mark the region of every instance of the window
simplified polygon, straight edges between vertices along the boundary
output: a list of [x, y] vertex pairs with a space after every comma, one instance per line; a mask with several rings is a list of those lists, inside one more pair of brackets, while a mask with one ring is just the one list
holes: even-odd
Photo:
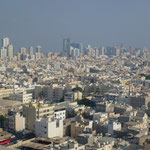
[[56, 124], [56, 128], [60, 127], [59, 126], [59, 120], [57, 120]]

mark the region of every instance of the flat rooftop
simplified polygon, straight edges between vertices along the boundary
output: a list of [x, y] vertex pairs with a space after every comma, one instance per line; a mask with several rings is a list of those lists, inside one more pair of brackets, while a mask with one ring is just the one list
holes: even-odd
[[32, 150], [39, 150], [43, 149], [51, 144], [51, 140], [50, 139], [40, 138], [32, 138], [34, 139], [30, 139], [16, 144], [9, 146], [7, 147], [11, 149], [11, 148], [15, 148], [19, 150], [23, 150], [24, 148]]
[[0, 146], [0, 150], [17, 150], [15, 149], [10, 149], [6, 147], [2, 146]]
[[1, 107], [0, 108], [4, 108], [13, 107], [23, 104], [21, 102], [12, 100], [0, 100], [0, 105]]

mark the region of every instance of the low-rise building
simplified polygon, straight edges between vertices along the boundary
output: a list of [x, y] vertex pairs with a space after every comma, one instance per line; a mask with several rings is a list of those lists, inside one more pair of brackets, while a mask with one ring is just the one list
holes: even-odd
[[59, 137], [63, 137], [63, 120], [56, 119], [48, 117], [49, 118], [43, 118], [40, 120], [35, 121], [35, 133], [37, 137], [48, 138]]
[[27, 104], [23, 106], [23, 114], [26, 119], [26, 127], [29, 131], [30, 130], [34, 131], [35, 123], [35, 121], [41, 119], [45, 116], [50, 117], [50, 116], [54, 116], [54, 106], [50, 104], [39, 104], [35, 103], [37, 104]]
[[25, 118], [20, 113], [12, 112], [10, 114], [6, 116], [5, 123], [4, 122], [5, 126], [4, 127], [7, 131], [14, 132], [20, 131], [25, 129]]
[[113, 135], [114, 131], [117, 130], [118, 131], [119, 130], [120, 132], [121, 128], [121, 123], [117, 122], [110, 121], [108, 125], [108, 133], [112, 135]]
[[10, 100], [14, 100], [22, 102], [23, 104], [28, 103], [30, 103], [32, 100], [32, 93], [22, 92], [18, 93], [16, 93], [10, 94], [9, 98]]
[[101, 103], [97, 103], [96, 106], [96, 112], [113, 112], [114, 110], [114, 105], [112, 103], [106, 102], [99, 102]]
[[78, 92], [69, 92], [65, 93], [64, 97], [64, 101], [68, 101], [73, 102], [76, 100], [78, 100], [82, 99], [82, 92], [76, 91]]

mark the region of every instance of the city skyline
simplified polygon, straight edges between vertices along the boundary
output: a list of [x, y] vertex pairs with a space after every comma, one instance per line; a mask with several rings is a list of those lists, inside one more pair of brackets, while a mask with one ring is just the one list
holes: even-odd
[[0, 1], [0, 98], [0, 150], [36, 150], [130, 150], [150, 150], [150, 45], [149, 41], [150, 37], [150, 23], [149, 19], [150, 9], [150, 1], [132, 0], [121, 1], [119, 0], [108, 1], [104, 0], [78, 0], [74, 1], [66, 0], [61, 1], [59, 0], [33, 0], [15, 0], [11, 1], [5, 0]]
[[[26, 46], [18, 47], [18, 49], [16, 49], [17, 46], [13, 44], [12, 40], [13, 42], [12, 38], [10, 42], [10, 38], [8, 37], [4, 37], [0, 40], [1, 42], [0, 48], [2, 48], [0, 49], [6, 48], [7, 50], [8, 51], [8, 49], [11, 49], [8, 47], [12, 47], [10, 48], [14, 50], [12, 50], [13, 52], [14, 53], [10, 55], [17, 55], [17, 52], [18, 54], [21, 50], [22, 49], [26, 49], [26, 51], [30, 53], [30, 48], [32, 48], [33, 52], [37, 52], [37, 50], [39, 46], [42, 51], [42, 53], [46, 54], [51, 53], [55, 53], [55, 52], [60, 54], [65, 51], [64, 48], [64, 40], [70, 40], [71, 44], [70, 42], [70, 46], [79, 49], [77, 48], [81, 49], [77, 46], [81, 46], [82, 48], [83, 49], [80, 51], [84, 52], [82, 51], [90, 46], [93, 48], [100, 48], [104, 47], [106, 48], [121, 47], [125, 49], [131, 48], [135, 49], [139, 49], [140, 50], [145, 49], [150, 50], [149, 48], [144, 46], [145, 47], [136, 47], [124, 45], [123, 43], [118, 44], [114, 45], [109, 45], [103, 46], [105, 45], [99, 45], [97, 46], [91, 45], [89, 42], [86, 46], [84, 43], [80, 42], [76, 42], [74, 41], [70, 38], [66, 38], [62, 39], [62, 47], [60, 51], [44, 51], [44, 49], [40, 46], [42, 45], [30, 45]], [[8, 43], [6, 47], [4, 45], [4, 39], [8, 39]], [[4, 52], [5, 53], [7, 53], [4, 55], [8, 55], [9, 52]]]
[[112, 2], [100, 1], [91, 2], [87, 0], [80, 2], [82, 1], [71, 2], [67, 0], [62, 2], [58, 1], [53, 2], [45, 0], [45, 3], [37, 0], [35, 5], [34, 1], [25, 1], [21, 2], [17, 0], [11, 2], [7, 0], [1, 2], [0, 11], [1, 27], [1, 31], [0, 38], [7, 37], [11, 38], [14, 45], [15, 52], [21, 47], [25, 47], [41, 45], [42, 49], [46, 52], [51, 51], [62, 51], [62, 39], [69, 37], [78, 43], [90, 44], [93, 46], [107, 46], [121, 44], [121, 43], [128, 46], [139, 47], [150, 47], [149, 40], [150, 36], [149, 29], [150, 22], [148, 20], [149, 8], [149, 1], [142, 2], [138, 0], [133, 0], [132, 2], [128, 0], [125, 2], [121, 2], [117, 0]]

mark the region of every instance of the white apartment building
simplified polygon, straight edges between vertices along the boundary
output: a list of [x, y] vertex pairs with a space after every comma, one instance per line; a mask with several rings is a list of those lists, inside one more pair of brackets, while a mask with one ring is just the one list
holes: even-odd
[[3, 59], [7, 57], [7, 48], [3, 47], [1, 49], [1, 58]]
[[[2, 99], [8, 97], [9, 97], [9, 95], [13, 93], [13, 89], [9, 89], [1, 88], [0, 91], [0, 99]], [[1, 69], [1, 68], [0, 67], [0, 69]]]
[[32, 93], [20, 92], [21, 93], [16, 93], [10, 94], [9, 98], [10, 100], [14, 100], [22, 102], [23, 104], [30, 103], [32, 100]]
[[57, 109], [59, 110], [55, 110], [54, 114], [54, 118], [57, 119], [62, 119], [62, 120], [66, 119], [66, 110], [64, 109]]
[[14, 52], [13, 51], [13, 45], [9, 45], [8, 48], [8, 58], [13, 58], [14, 53], [13, 55]]
[[63, 120], [54, 119], [49, 117], [47, 118], [43, 118], [40, 120], [35, 121], [35, 131], [36, 137], [48, 138], [59, 137], [63, 137]]
[[50, 104], [39, 104], [35, 103], [37, 104], [27, 104], [23, 106], [23, 114], [26, 119], [26, 128], [29, 130], [34, 131], [35, 125], [35, 121], [38, 120], [42, 119], [44, 117], [50, 117], [54, 116], [54, 106]]
[[108, 125], [108, 133], [113, 135], [114, 131], [115, 130], [116, 130], [120, 131], [121, 129], [121, 123], [117, 122], [112, 122], [111, 120]]
[[3, 47], [7, 47], [9, 44], [9, 39], [10, 38], [7, 37], [3, 38], [2, 42], [3, 46]]

